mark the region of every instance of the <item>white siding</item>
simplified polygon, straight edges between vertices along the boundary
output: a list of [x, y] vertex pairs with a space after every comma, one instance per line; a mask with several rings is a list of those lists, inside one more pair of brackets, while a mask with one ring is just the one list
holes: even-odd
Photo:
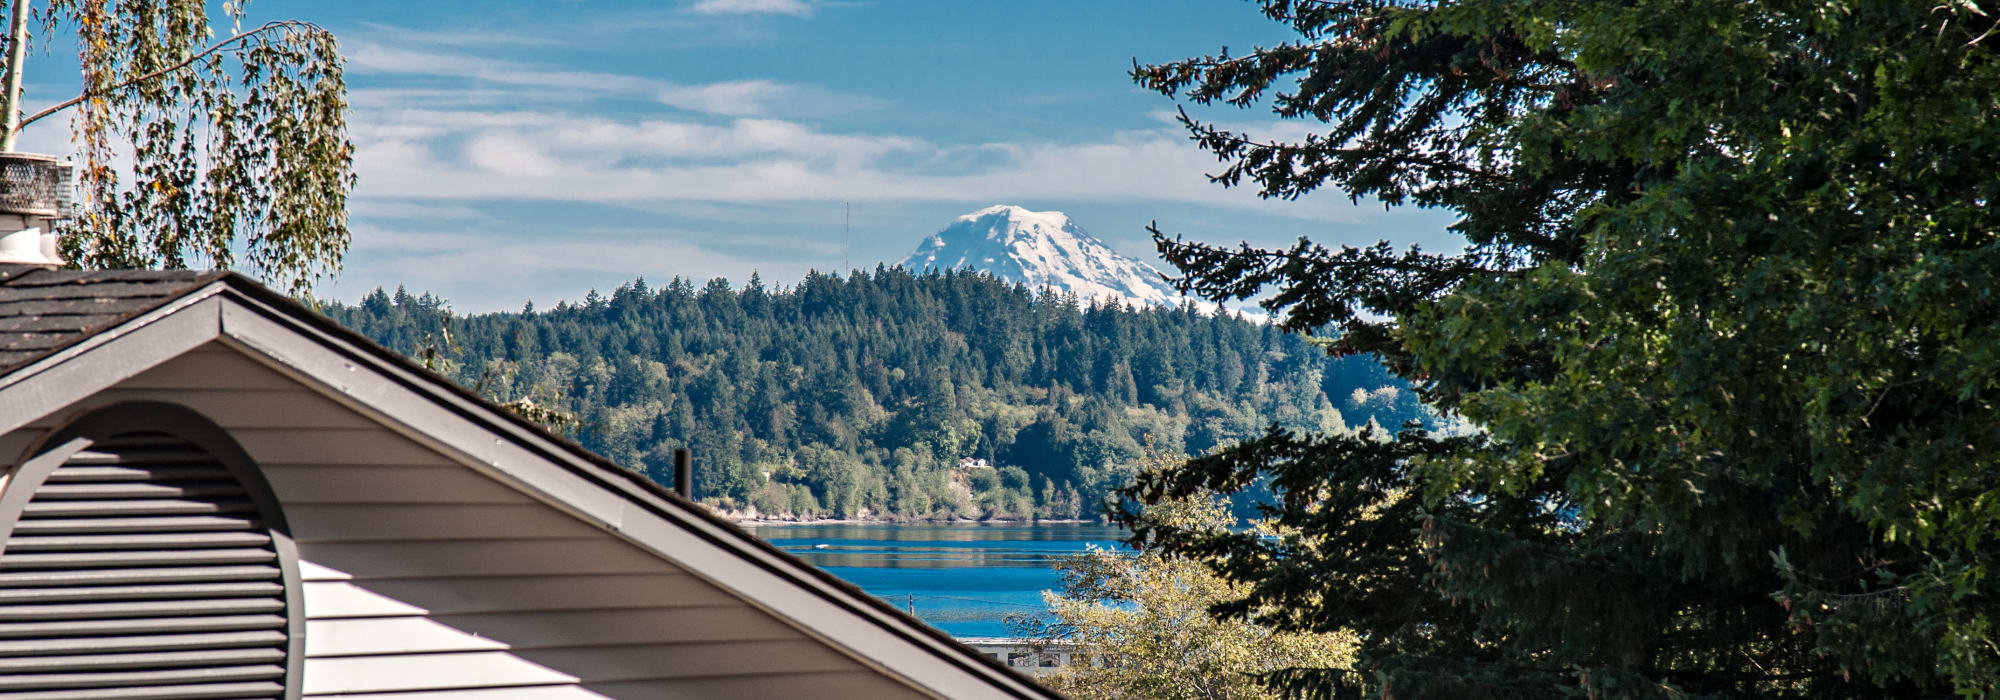
[[11, 461], [42, 431], [91, 408], [126, 400], [167, 400], [199, 411], [229, 431], [264, 472], [284, 507], [301, 559], [307, 627], [304, 693], [311, 698], [363, 693], [363, 697], [436, 699], [784, 697], [841, 698], [922, 697], [908, 687], [871, 670], [730, 594], [615, 536], [439, 454], [222, 345], [210, 345], [139, 375], [95, 397], [0, 438], [0, 459]]

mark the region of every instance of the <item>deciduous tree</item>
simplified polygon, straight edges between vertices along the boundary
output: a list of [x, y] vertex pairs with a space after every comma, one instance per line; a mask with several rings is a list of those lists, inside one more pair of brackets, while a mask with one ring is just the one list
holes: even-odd
[[[12, 89], [0, 97], [0, 112], [11, 113], [0, 136], [0, 147], [11, 151], [21, 130], [69, 112], [78, 166], [79, 212], [59, 242], [64, 257], [85, 267], [242, 267], [294, 293], [306, 293], [315, 279], [337, 270], [349, 241], [346, 202], [353, 183], [342, 61], [333, 34], [305, 21], [283, 20], [243, 29], [247, 0], [222, 3], [221, 22], [212, 20], [206, 0], [49, 0], [31, 12], [29, 0], [15, 0], [7, 71]], [[49, 62], [40, 74], [80, 71], [81, 93], [27, 114], [18, 88], [27, 69], [29, 16], [38, 19], [42, 37], [73, 30], [79, 59], [74, 69]]]
[[[1242, 598], [1248, 587], [1219, 576], [1200, 563], [1166, 556], [1162, 551], [1117, 552], [1094, 548], [1085, 553], [1069, 556], [1058, 565], [1064, 590], [1044, 593], [1051, 619], [1013, 618], [1018, 630], [1047, 650], [1074, 648], [1073, 662], [1041, 680], [1074, 699], [1245, 699], [1275, 697], [1258, 679], [1259, 674], [1301, 667], [1337, 672], [1352, 662], [1353, 634], [1276, 631], [1241, 620], [1216, 619], [1208, 614], [1210, 606]], [[1236, 524], [1227, 503], [1203, 494], [1150, 505], [1145, 512], [1151, 521], [1191, 531], [1225, 531]], [[1155, 471], [1170, 466], [1171, 458], [1150, 449], [1144, 467]]]

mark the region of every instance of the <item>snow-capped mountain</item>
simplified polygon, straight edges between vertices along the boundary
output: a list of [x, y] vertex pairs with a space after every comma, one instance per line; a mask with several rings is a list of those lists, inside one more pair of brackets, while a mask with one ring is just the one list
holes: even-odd
[[1037, 212], [1010, 205], [996, 205], [957, 218], [940, 232], [929, 237], [900, 265], [915, 272], [930, 269], [967, 269], [988, 272], [1008, 281], [1021, 282], [1033, 289], [1046, 287], [1075, 293], [1080, 299], [1105, 301], [1115, 298], [1133, 306], [1178, 305], [1183, 298], [1160, 278], [1158, 270], [1142, 261], [1117, 253], [1060, 212]]

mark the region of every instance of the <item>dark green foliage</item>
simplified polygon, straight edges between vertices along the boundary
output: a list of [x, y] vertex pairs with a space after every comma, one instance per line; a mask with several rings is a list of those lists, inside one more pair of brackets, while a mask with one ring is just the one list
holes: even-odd
[[2000, 176], [2000, 8], [1989, 2], [1504, 1], [1430, 3], [1264, 0], [1265, 14], [1298, 30], [1302, 40], [1239, 57], [1217, 56], [1134, 70], [1141, 85], [1198, 103], [1272, 104], [1281, 116], [1325, 122], [1326, 134], [1299, 144], [1265, 143], [1185, 119], [1196, 139], [1226, 164], [1217, 180], [1291, 198], [1328, 185], [1354, 196], [1454, 210], [1469, 247], [1459, 255], [1372, 248], [1223, 249], [1160, 236], [1161, 251], [1187, 274], [1185, 287], [1214, 298], [1241, 297], [1270, 284], [1287, 330], [1338, 336], [1334, 353], [1373, 352], [1438, 408], [1484, 428], [1475, 438], [1404, 432], [1391, 442], [1280, 431], [1186, 466], [1144, 476], [1127, 494], [1145, 500], [1269, 481], [1281, 504], [1272, 514], [1298, 534], [1279, 540], [1177, 531], [1125, 513], [1141, 540], [1206, 561], [1256, 590], [1224, 613], [1277, 609], [1261, 621], [1288, 629], [1355, 629], [1364, 641], [1356, 675], [1300, 669], [1270, 678], [1293, 691], [1380, 697], [1988, 697], [2000, 691], [2000, 570], [2000, 293]]
[[[669, 484], [672, 448], [690, 446], [701, 463], [697, 491], [725, 507], [799, 516], [1008, 517], [1089, 517], [1108, 491], [1122, 482], [1149, 434], [1166, 447], [1200, 450], [1256, 434], [1272, 423], [1298, 429], [1344, 429], [1344, 420], [1397, 422], [1420, 417], [1414, 399], [1367, 358], [1332, 359], [1295, 337], [1265, 332], [1252, 322], [1186, 308], [1135, 310], [1119, 306], [1080, 306], [1074, 298], [1036, 295], [987, 275], [957, 273], [914, 275], [894, 268], [843, 278], [813, 273], [795, 288], [766, 288], [758, 278], [738, 290], [718, 278], [699, 288], [679, 278], [657, 291], [640, 281], [547, 310], [456, 316], [436, 297], [377, 291], [353, 306], [332, 305], [328, 315], [399, 352], [418, 354], [448, 327], [456, 354], [430, 361], [437, 369], [502, 401], [531, 396], [537, 405], [571, 411], [583, 424], [574, 435], [587, 447]], [[985, 459], [988, 468], [961, 468], [964, 458]]]

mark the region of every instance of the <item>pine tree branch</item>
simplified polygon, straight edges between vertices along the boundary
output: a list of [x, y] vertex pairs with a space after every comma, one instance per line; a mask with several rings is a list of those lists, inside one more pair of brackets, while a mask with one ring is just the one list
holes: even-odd
[[1190, 138], [1202, 143], [1229, 147], [1229, 151], [1245, 148], [1277, 152], [1317, 153], [1330, 156], [1371, 159], [1384, 159], [1401, 164], [1454, 173], [1495, 182], [1505, 179], [1500, 175], [1457, 162], [1436, 160], [1413, 153], [1402, 153], [1393, 148], [1380, 146], [1342, 147], [1328, 142], [1312, 142], [1290, 143], [1257, 141], [1195, 120], [1181, 106], [1177, 119], [1194, 135]]
[[210, 55], [263, 33], [279, 28], [303, 28], [310, 32], [326, 33], [325, 29], [315, 24], [299, 20], [280, 20], [267, 23], [255, 29], [243, 32], [215, 44], [171, 66], [97, 90], [87, 90], [78, 96], [44, 109], [22, 120], [16, 130], [23, 128], [34, 122], [81, 103], [88, 99], [110, 93], [179, 71]]

